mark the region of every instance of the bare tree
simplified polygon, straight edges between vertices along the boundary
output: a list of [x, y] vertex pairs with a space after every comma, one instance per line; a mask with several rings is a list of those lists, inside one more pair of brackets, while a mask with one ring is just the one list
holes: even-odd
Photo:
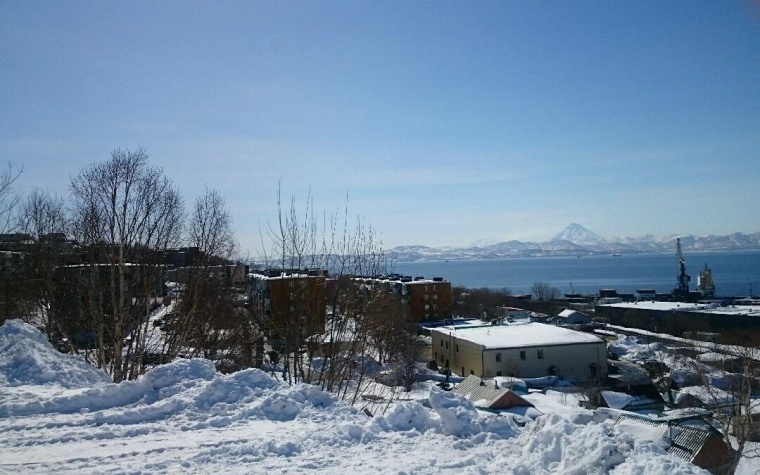
[[20, 196], [14, 192], [13, 185], [19, 177], [23, 171], [23, 168], [16, 167], [9, 161], [6, 168], [0, 172], [0, 234], [6, 233], [13, 230], [15, 223], [13, 212], [20, 200]]
[[[331, 284], [326, 295], [327, 319], [326, 328], [318, 329], [316, 334], [307, 334], [317, 329], [305, 324], [304, 303], [310, 301], [306, 278], [293, 281], [299, 285], [292, 293], [302, 298], [286, 309], [285, 328], [279, 332], [281, 361], [285, 369], [285, 376], [289, 382], [296, 382], [300, 379], [314, 382], [342, 397], [348, 397], [348, 382], [359, 372], [363, 378], [362, 363], [370, 358], [367, 336], [362, 320], [368, 301], [356, 276], [376, 275], [384, 271], [385, 259], [381, 243], [373, 229], [358, 218], [353, 222], [349, 217], [347, 205], [343, 213], [323, 214], [320, 220], [314, 211], [312, 196], [308, 193], [305, 208], [299, 212], [295, 198], [291, 198], [289, 208], [284, 206], [281, 194], [278, 190], [278, 214], [276, 224], [268, 226], [269, 247], [271, 259], [264, 258], [270, 267], [275, 266], [286, 272], [317, 268], [329, 272]], [[331, 341], [321, 358], [320, 370], [312, 375], [312, 363], [320, 338]], [[341, 339], [341, 344], [334, 343]]]
[[[159, 253], [177, 243], [180, 235], [183, 216], [181, 197], [161, 169], [148, 166], [148, 155], [141, 149], [135, 152], [115, 150], [108, 162], [90, 164], [70, 181], [74, 222], [80, 241], [89, 248], [91, 286], [99, 298], [92, 301], [98, 303], [91, 306], [92, 322], [98, 329], [98, 365], [109, 370], [116, 382], [135, 375], [130, 366], [135, 364], [132, 351], [139, 348], [142, 322], [147, 318], [156, 287], [162, 284]], [[125, 348], [125, 336], [130, 337]], [[98, 266], [105, 265], [105, 271]]]
[[760, 411], [760, 400], [756, 396], [760, 383], [760, 334], [753, 332], [735, 332], [721, 337], [723, 343], [716, 348], [725, 357], [708, 365], [698, 361], [690, 360], [692, 370], [698, 377], [702, 397], [707, 399], [705, 402], [713, 412], [712, 420], [718, 425], [726, 445], [735, 449], [735, 456], [727, 462], [725, 473], [734, 473], [743, 458], [760, 459], [760, 447], [747, 443], [757, 438], [760, 433], [760, 419], [757, 415]]
[[50, 194], [44, 190], [34, 189], [21, 204], [18, 215], [17, 228], [20, 232], [28, 234], [35, 239], [25, 260], [24, 297], [30, 304], [27, 316], [30, 322], [40, 323], [45, 327], [47, 336], [51, 339], [54, 332], [63, 333], [63, 322], [58, 321], [52, 313], [55, 308], [55, 269], [65, 263], [66, 255], [72, 253], [71, 243], [65, 239], [68, 228], [68, 221], [63, 198]]
[[542, 302], [548, 302], [553, 300], [559, 297], [559, 290], [556, 288], [545, 282], [540, 282], [534, 282], [532, 289], [532, 294], [537, 301]]
[[223, 198], [216, 190], [207, 189], [195, 201], [188, 225], [187, 245], [197, 250], [196, 258], [177, 273], [184, 290], [177, 306], [172, 324], [173, 337], [168, 353], [170, 358], [175, 357], [182, 348], [188, 348], [188, 356], [202, 356], [216, 361], [218, 367], [223, 370], [232, 370], [253, 366], [253, 345], [259, 334], [258, 328], [250, 317], [250, 312], [243, 306], [245, 286], [236, 287], [235, 274], [242, 273], [243, 264], [233, 262], [236, 245], [232, 228], [232, 220]]
[[188, 227], [188, 235], [189, 245], [196, 247], [201, 251], [205, 263], [216, 262], [225, 262], [232, 259], [236, 248], [236, 244], [232, 227], [232, 219], [229, 211], [226, 207], [224, 199], [218, 191], [206, 188], [201, 196], [196, 199]]
[[496, 315], [499, 307], [507, 306], [509, 298], [512, 294], [511, 290], [507, 288], [497, 290], [486, 288], [470, 289], [462, 287], [456, 287], [452, 289], [455, 298], [454, 307], [454, 313], [459, 316], [486, 319], [491, 316]]

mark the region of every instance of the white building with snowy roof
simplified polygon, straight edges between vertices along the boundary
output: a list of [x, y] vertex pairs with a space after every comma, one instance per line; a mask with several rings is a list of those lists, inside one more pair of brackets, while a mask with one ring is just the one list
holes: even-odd
[[440, 366], [450, 368], [452, 372], [465, 376], [470, 374], [485, 378], [500, 376], [511, 376], [525, 378], [533, 378], [548, 375], [556, 375], [572, 381], [585, 381], [592, 377], [604, 378], [607, 374], [606, 341], [597, 336], [560, 327], [538, 323], [516, 323], [507, 325], [455, 326], [442, 326], [431, 330], [433, 356]]

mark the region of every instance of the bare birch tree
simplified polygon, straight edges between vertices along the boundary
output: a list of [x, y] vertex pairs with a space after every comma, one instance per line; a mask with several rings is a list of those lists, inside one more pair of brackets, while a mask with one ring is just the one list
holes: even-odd
[[[268, 265], [278, 267], [282, 270], [297, 273], [298, 269], [317, 268], [329, 272], [329, 285], [325, 294], [326, 316], [326, 327], [313, 334], [306, 335], [305, 330], [316, 330], [304, 325], [303, 306], [293, 305], [285, 319], [287, 326], [280, 341], [280, 359], [284, 368], [284, 377], [291, 383], [303, 380], [316, 384], [346, 400], [356, 400], [368, 377], [377, 367], [377, 353], [370, 341], [370, 322], [368, 309], [376, 302], [372, 290], [362, 283], [361, 276], [376, 276], [387, 272], [382, 243], [375, 231], [360, 218], [353, 220], [349, 218], [348, 207], [334, 214], [322, 213], [321, 218], [314, 212], [312, 197], [308, 194], [304, 210], [298, 210], [295, 198], [291, 198], [289, 207], [284, 206], [281, 192], [278, 192], [278, 214], [276, 224], [268, 227], [270, 259], [265, 259]], [[293, 295], [305, 296], [309, 292], [307, 279], [293, 279], [303, 288], [293, 289]], [[317, 361], [315, 351], [319, 346], [322, 350]]]
[[[161, 169], [148, 166], [148, 155], [141, 149], [135, 152], [115, 150], [108, 162], [90, 164], [70, 181], [74, 222], [81, 242], [90, 248], [91, 275], [99, 285], [93, 290], [105, 298], [94, 308], [93, 321], [100, 328], [98, 365], [110, 371], [116, 382], [135, 375], [130, 365], [137, 364], [131, 358], [133, 349], [139, 349], [141, 333], [139, 329], [149, 310], [152, 289], [161, 283], [157, 254], [177, 243], [180, 235], [183, 215], [181, 197]], [[107, 270], [95, 269], [104, 264]], [[126, 336], [131, 336], [125, 348]]]
[[55, 309], [54, 294], [55, 296], [54, 277], [56, 268], [64, 263], [66, 254], [74, 250], [67, 247], [66, 236], [69, 226], [63, 198], [50, 194], [44, 190], [34, 189], [20, 205], [17, 221], [17, 230], [30, 235], [34, 238], [34, 243], [29, 254], [25, 260], [24, 293], [25, 298], [30, 304], [28, 316], [29, 320], [44, 325], [48, 338], [52, 337], [54, 332], [63, 333], [61, 322], [56, 320], [52, 313]]
[[169, 351], [170, 358], [176, 356], [181, 348], [186, 348], [189, 356], [200, 356], [215, 360], [219, 369], [227, 371], [253, 366], [253, 345], [258, 335], [258, 329], [253, 323], [241, 297], [244, 288], [235, 288], [234, 283], [230, 281], [232, 272], [242, 269], [242, 265], [233, 261], [236, 248], [231, 216], [220, 193], [207, 189], [195, 201], [187, 228], [187, 245], [198, 250], [196, 259], [180, 272], [184, 291], [178, 303], [173, 322], [173, 337]]
[[7, 167], [0, 172], [0, 234], [6, 233], [12, 231], [15, 225], [14, 214], [14, 210], [19, 203], [20, 197], [13, 189], [14, 184], [23, 171], [23, 168], [15, 167], [11, 162], [7, 162]]

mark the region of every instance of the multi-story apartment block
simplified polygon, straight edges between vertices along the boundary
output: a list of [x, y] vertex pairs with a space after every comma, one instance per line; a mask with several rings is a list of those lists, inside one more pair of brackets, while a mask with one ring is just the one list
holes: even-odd
[[251, 274], [251, 302], [255, 309], [261, 312], [266, 332], [273, 341], [285, 338], [297, 338], [304, 339], [311, 335], [324, 332], [326, 311], [325, 298], [325, 273], [321, 270], [291, 270], [285, 271], [277, 270], [275, 271], [258, 271]]
[[379, 278], [363, 279], [368, 283], [372, 282], [383, 286], [403, 304], [409, 318], [412, 322], [421, 322], [429, 320], [437, 320], [450, 318], [452, 314], [452, 294], [451, 283], [439, 277], [430, 278], [402, 276], [394, 274], [386, 277]]

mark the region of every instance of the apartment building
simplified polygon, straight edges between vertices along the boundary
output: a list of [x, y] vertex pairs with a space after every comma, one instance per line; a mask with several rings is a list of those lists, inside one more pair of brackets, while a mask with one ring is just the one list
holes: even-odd
[[251, 281], [251, 302], [255, 309], [262, 313], [266, 332], [274, 340], [296, 336], [303, 339], [311, 335], [324, 332], [326, 311], [325, 298], [325, 273], [321, 270], [276, 270], [274, 271], [259, 271], [249, 274]]
[[452, 314], [452, 292], [451, 283], [439, 277], [428, 279], [421, 277], [400, 276], [396, 274], [385, 277], [362, 279], [364, 282], [382, 286], [402, 303], [410, 320], [417, 323], [432, 320], [438, 320], [450, 318]]

